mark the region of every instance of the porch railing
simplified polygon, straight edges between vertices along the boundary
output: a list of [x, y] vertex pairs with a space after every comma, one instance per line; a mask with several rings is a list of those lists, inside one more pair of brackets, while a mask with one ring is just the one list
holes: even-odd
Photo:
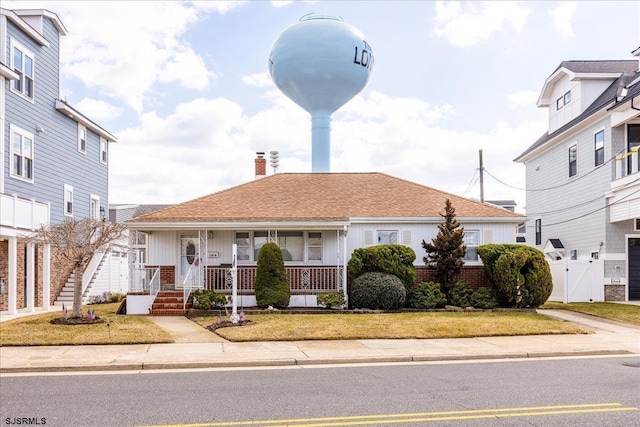
[[640, 147], [636, 146], [637, 147], [633, 147], [626, 152], [616, 157], [616, 179], [620, 179], [625, 177], [636, 173], [640, 171], [639, 166], [639, 156], [638, 151]]
[[[319, 294], [338, 291], [342, 290], [342, 267], [334, 266], [303, 266], [297, 267], [293, 266], [285, 268], [292, 295], [313, 294]], [[204, 288], [219, 293], [231, 294], [232, 286], [230, 274], [230, 268], [218, 267], [206, 267], [205, 278]], [[255, 285], [256, 266], [238, 266], [237, 273], [238, 295], [249, 295], [254, 293]]]
[[131, 265], [129, 272], [130, 276], [129, 285], [129, 293], [141, 293], [148, 292], [151, 294], [153, 289], [157, 295], [160, 289], [160, 267], [146, 267]]

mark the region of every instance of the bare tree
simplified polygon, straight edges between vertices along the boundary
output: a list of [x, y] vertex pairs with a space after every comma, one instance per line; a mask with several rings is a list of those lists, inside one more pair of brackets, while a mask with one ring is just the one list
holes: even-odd
[[36, 241], [48, 244], [62, 256], [74, 264], [74, 293], [72, 317], [82, 317], [82, 287], [84, 268], [96, 252], [107, 250], [114, 247], [127, 247], [122, 241], [126, 228], [123, 224], [89, 218], [77, 219], [66, 219], [62, 222], [51, 225], [44, 225], [26, 239], [29, 241]]

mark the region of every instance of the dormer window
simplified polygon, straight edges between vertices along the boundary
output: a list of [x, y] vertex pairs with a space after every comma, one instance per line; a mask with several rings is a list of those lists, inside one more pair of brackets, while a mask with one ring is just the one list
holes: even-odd
[[564, 94], [564, 105], [566, 105], [571, 102], [571, 91], [569, 91]]
[[564, 99], [565, 98], [561, 97], [559, 98], [558, 98], [556, 103], [557, 107], [557, 110], [561, 110], [564, 105]]

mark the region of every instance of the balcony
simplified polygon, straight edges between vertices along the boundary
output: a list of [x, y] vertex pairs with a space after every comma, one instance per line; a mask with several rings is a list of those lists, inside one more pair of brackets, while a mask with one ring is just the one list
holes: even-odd
[[634, 147], [625, 153], [616, 157], [615, 164], [615, 180], [611, 182], [611, 190], [607, 195], [607, 201], [610, 208], [610, 223], [640, 218], [640, 176], [638, 147]]
[[48, 224], [50, 220], [50, 209], [47, 203], [38, 202], [34, 200], [21, 198], [16, 195], [0, 194], [0, 234], [10, 236], [14, 236], [20, 231], [30, 231], [34, 230], [43, 224]]

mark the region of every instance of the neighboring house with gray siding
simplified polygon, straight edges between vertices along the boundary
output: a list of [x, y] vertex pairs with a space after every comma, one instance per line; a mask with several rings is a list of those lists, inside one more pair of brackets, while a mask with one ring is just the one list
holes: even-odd
[[[640, 178], [637, 147], [640, 143], [640, 104], [636, 98], [640, 92], [638, 60], [613, 61], [563, 61], [545, 81], [538, 100], [538, 106], [549, 110], [549, 130], [514, 160], [526, 166], [527, 209], [526, 243], [546, 252], [552, 263], [564, 257], [569, 273], [558, 279], [554, 274], [554, 287], [565, 286], [570, 298], [573, 291], [574, 299], [621, 301], [640, 298]], [[585, 276], [571, 278], [573, 266], [584, 265]], [[639, 57], [640, 49], [632, 52]], [[587, 285], [592, 289], [579, 289]]]
[[108, 202], [108, 178], [109, 144], [118, 141], [114, 136], [60, 98], [60, 38], [68, 32], [57, 15], [46, 10], [16, 10], [0, 9], [0, 279], [0, 309], [12, 311], [22, 307], [47, 306], [55, 299], [67, 274], [57, 262], [53, 263], [49, 260], [56, 257], [48, 248], [21, 244], [17, 239], [42, 224], [61, 222], [66, 218], [106, 217]]

